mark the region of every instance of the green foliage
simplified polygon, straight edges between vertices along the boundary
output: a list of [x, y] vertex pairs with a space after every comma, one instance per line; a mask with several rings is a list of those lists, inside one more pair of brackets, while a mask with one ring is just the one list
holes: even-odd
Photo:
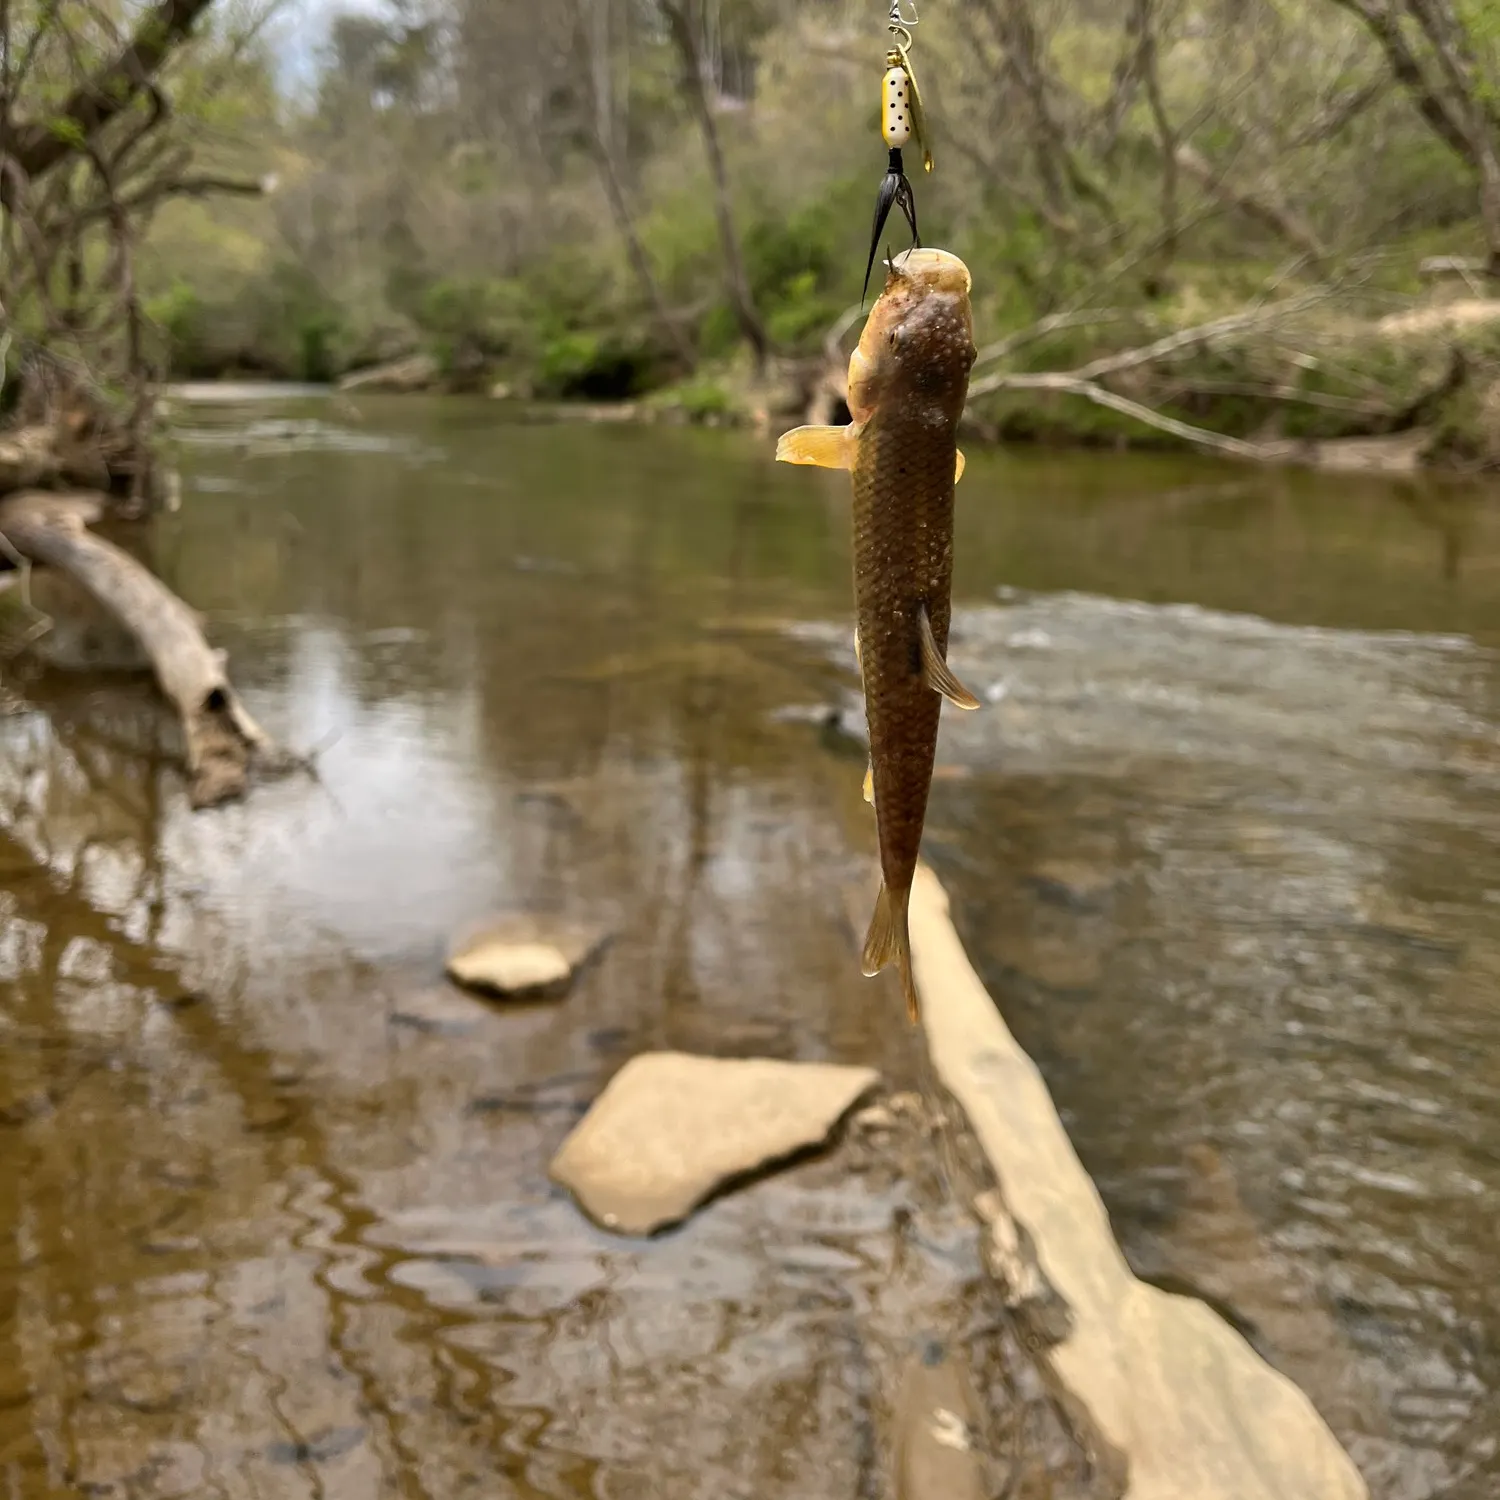
[[533, 358], [538, 350], [538, 330], [528, 308], [527, 289], [520, 281], [454, 277], [434, 281], [416, 294], [414, 320], [426, 336], [435, 356], [446, 372], [457, 372], [479, 362]]
[[744, 246], [747, 274], [756, 303], [765, 309], [768, 331], [775, 344], [793, 351], [814, 348], [847, 304], [850, 273], [860, 253], [850, 227], [861, 223], [868, 210], [869, 179], [850, 178], [832, 183], [817, 199], [789, 210], [773, 201], [758, 204], [759, 214], [745, 232]]
[[633, 345], [619, 337], [586, 332], [568, 332], [551, 339], [543, 346], [536, 376], [536, 391], [539, 396], [557, 399], [619, 400], [636, 395], [650, 387], [659, 359], [647, 345]]
[[218, 373], [223, 366], [222, 353], [213, 346], [205, 303], [195, 287], [179, 278], [164, 292], [146, 301], [144, 311], [164, 340], [169, 368], [177, 374], [191, 378], [209, 376]]
[[664, 406], [680, 413], [693, 423], [714, 423], [735, 417], [738, 409], [737, 403], [723, 383], [704, 377], [699, 377], [673, 387], [663, 393], [661, 400]]
[[76, 121], [64, 115], [50, 117], [47, 124], [50, 133], [65, 144], [80, 149], [86, 144], [86, 138], [83, 131]]

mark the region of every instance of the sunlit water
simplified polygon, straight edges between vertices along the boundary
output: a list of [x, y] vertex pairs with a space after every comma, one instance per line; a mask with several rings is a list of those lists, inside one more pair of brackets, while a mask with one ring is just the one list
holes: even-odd
[[[188, 814], [148, 702], [129, 679], [45, 675], [0, 727], [0, 1217], [0, 1477], [14, 1494], [542, 1496], [880, 1496], [898, 1366], [921, 1338], [974, 1338], [986, 1312], [963, 1205], [942, 1206], [922, 1142], [861, 1143], [716, 1203], [684, 1230], [644, 1246], [597, 1234], [544, 1176], [548, 1156], [619, 1064], [651, 1046], [872, 1063], [901, 1089], [918, 1071], [897, 999], [853, 963], [845, 891], [873, 849], [858, 743], [816, 722], [851, 686], [846, 480], [773, 466], [766, 442], [737, 434], [508, 424], [486, 403], [247, 397], [179, 409], [185, 507], [157, 540], [157, 565], [208, 618], [256, 715], [284, 740], [318, 751], [319, 780], [280, 783], [221, 813]], [[947, 719], [928, 838], [977, 966], [1047, 1078], [1139, 1272], [1209, 1299], [1311, 1393], [1384, 1497], [1489, 1496], [1500, 1481], [1500, 1111], [1500, 501], [1459, 487], [1381, 485], [1163, 461], [972, 455], [962, 486], [955, 665], [987, 707]], [[567, 1001], [456, 1020], [434, 1005], [446, 936], [472, 918], [513, 905], [603, 918], [618, 936]]]

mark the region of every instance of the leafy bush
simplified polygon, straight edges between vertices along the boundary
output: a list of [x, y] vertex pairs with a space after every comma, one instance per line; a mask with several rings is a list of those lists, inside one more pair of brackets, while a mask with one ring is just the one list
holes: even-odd
[[654, 351], [642, 345], [632, 345], [611, 336], [585, 332], [570, 332], [550, 340], [543, 349], [538, 368], [536, 387], [538, 395], [559, 399], [611, 400], [628, 398], [650, 387], [659, 361]]

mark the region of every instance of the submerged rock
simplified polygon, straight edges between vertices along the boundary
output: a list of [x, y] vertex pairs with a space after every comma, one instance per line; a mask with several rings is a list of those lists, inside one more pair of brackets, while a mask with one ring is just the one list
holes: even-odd
[[461, 1034], [474, 1030], [489, 1013], [479, 1001], [445, 987], [433, 986], [416, 989], [399, 996], [390, 1011], [391, 1023], [422, 1031]]
[[895, 1409], [894, 1434], [895, 1489], [898, 1500], [984, 1500], [987, 1493], [983, 1470], [973, 1434], [972, 1379], [964, 1367], [962, 1351], [931, 1339], [909, 1358], [902, 1377]]
[[445, 967], [449, 976], [461, 985], [490, 994], [513, 998], [539, 998], [564, 992], [580, 968], [602, 948], [610, 934], [602, 927], [550, 917], [514, 914], [492, 920], [456, 942]]
[[878, 1074], [867, 1068], [758, 1059], [720, 1059], [667, 1052], [639, 1055], [619, 1071], [552, 1160], [551, 1177], [572, 1192], [586, 1213], [602, 1226], [626, 1234], [646, 1235], [682, 1220], [725, 1183], [822, 1143], [849, 1109], [878, 1082]]

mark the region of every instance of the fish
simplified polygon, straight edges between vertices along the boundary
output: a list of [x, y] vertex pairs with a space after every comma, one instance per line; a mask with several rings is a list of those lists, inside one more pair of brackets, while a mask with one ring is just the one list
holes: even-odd
[[866, 708], [871, 753], [865, 791], [875, 808], [882, 884], [862, 952], [862, 972], [873, 977], [895, 962], [913, 1025], [921, 1018], [912, 964], [908, 912], [933, 772], [942, 703], [973, 711], [980, 702], [951, 672], [946, 662], [951, 606], [955, 488], [966, 464], [956, 437], [975, 357], [969, 271], [959, 257], [939, 248], [914, 248], [887, 262], [886, 285], [872, 308], [849, 366], [847, 426], [800, 426], [779, 438], [777, 460], [851, 472], [856, 649]]

